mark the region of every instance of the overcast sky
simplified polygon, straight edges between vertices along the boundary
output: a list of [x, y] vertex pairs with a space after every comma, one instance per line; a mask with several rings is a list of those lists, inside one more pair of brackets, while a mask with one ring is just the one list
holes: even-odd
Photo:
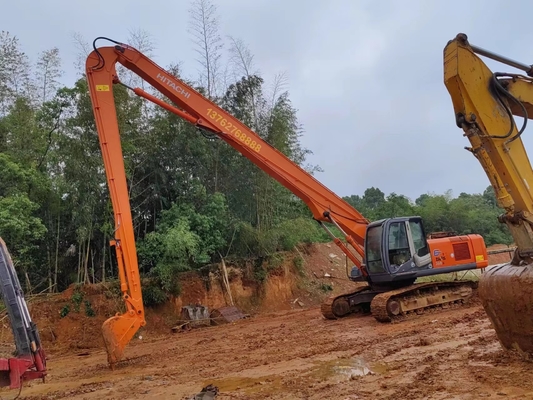
[[[489, 183], [480, 165], [463, 147], [470, 145], [455, 124], [451, 100], [443, 82], [443, 47], [460, 32], [466, 33], [472, 43], [526, 63], [533, 63], [532, 33], [529, 28], [533, 6], [529, 0], [510, 2], [486, 0], [439, 1], [283, 0], [217, 0], [221, 34], [234, 36], [245, 41], [255, 57], [255, 63], [267, 81], [280, 71], [287, 72], [290, 95], [305, 130], [301, 143], [315, 153], [307, 160], [325, 169], [316, 177], [339, 195], [362, 194], [367, 187], [378, 187], [386, 193], [397, 192], [414, 199], [423, 193], [453, 190], [454, 195], [464, 192], [481, 193]], [[90, 43], [96, 36], [105, 36], [125, 42], [132, 30], [141, 29], [149, 32], [156, 45], [153, 60], [163, 67], [179, 61], [186, 76], [195, 77], [198, 66], [191, 38], [187, 31], [189, 0], [93, 0], [89, 2], [72, 0], [16, 0], [3, 3], [0, 18], [0, 28], [18, 37], [25, 52], [34, 59], [40, 51], [56, 46], [61, 50], [65, 75], [62, 82], [71, 86], [76, 78], [74, 63], [77, 51], [71, 34], [78, 32]], [[523, 139], [529, 151], [533, 141], [527, 129]], [[498, 70], [513, 71], [510, 67], [501, 66]]]

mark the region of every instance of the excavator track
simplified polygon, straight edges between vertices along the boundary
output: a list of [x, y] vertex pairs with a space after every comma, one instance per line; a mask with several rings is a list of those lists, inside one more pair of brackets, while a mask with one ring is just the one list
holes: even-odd
[[373, 317], [380, 322], [391, 322], [401, 320], [406, 318], [413, 314], [420, 314], [429, 311], [433, 312], [438, 310], [456, 306], [467, 302], [473, 295], [474, 290], [477, 286], [477, 283], [472, 281], [452, 281], [450, 282], [434, 282], [414, 284], [400, 289], [384, 292], [376, 295], [371, 302], [371, 309]]
[[[362, 284], [359, 288], [339, 294], [328, 297], [321, 305], [321, 312], [326, 319], [337, 319], [353, 313], [363, 312], [369, 307], [365, 307], [365, 303], [358, 303], [353, 301], [353, 298], [360, 294], [367, 291], [370, 293], [371, 289], [367, 284]], [[369, 300], [367, 304], [371, 303]]]

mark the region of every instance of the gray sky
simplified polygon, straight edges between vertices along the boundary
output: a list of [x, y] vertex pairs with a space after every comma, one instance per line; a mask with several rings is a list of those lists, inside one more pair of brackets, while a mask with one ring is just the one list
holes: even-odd
[[[325, 171], [315, 176], [339, 195], [362, 194], [367, 187], [377, 186], [387, 194], [394, 192], [407, 195], [414, 200], [420, 194], [430, 192], [442, 193], [451, 188], [455, 196], [462, 192], [482, 192], [489, 182], [479, 163], [462, 147], [470, 145], [455, 124], [451, 100], [443, 82], [443, 47], [459, 32], [465, 32], [472, 43], [526, 63], [533, 63], [532, 33], [528, 28], [533, 4], [528, 1], [509, 2], [488, 0], [435, 1], [425, 0], [385, 1], [341, 0], [217, 0], [221, 34], [243, 39], [255, 56], [255, 63], [265, 78], [270, 80], [277, 72], [285, 71], [288, 75], [290, 96], [305, 130], [301, 143], [315, 153], [307, 161], [321, 166]], [[96, 36], [106, 36], [119, 41], [126, 41], [131, 30], [142, 29], [150, 33], [155, 44], [154, 61], [164, 67], [171, 63], [180, 62], [186, 76], [196, 77], [198, 68], [191, 38], [187, 31], [189, 1], [137, 0], [94, 0], [89, 2], [72, 0], [17, 0], [4, 3], [0, 17], [0, 28], [18, 37], [25, 52], [34, 59], [40, 51], [57, 46], [62, 53], [65, 84], [73, 85], [76, 72], [73, 64], [77, 53], [71, 34], [78, 31], [90, 43]], [[527, 148], [531, 148], [531, 133], [522, 136]], [[503, 65], [497, 70], [515, 71]]]

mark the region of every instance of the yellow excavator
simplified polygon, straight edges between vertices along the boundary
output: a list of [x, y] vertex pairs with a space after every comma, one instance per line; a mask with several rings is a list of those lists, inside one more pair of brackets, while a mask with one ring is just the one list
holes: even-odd
[[[511, 262], [485, 270], [479, 283], [478, 294], [503, 348], [518, 350], [522, 355], [529, 356], [533, 353], [533, 171], [521, 137], [526, 127], [530, 115], [533, 111], [533, 69], [531, 65], [521, 63], [470, 44], [466, 35], [461, 33], [448, 43], [444, 50], [444, 81], [452, 100], [457, 126], [463, 130], [471, 145], [467, 148], [481, 164], [495, 191], [498, 204], [505, 211], [497, 218], [508, 227], [517, 246]], [[483, 56], [523, 71], [523, 73], [492, 72], [479, 56]], [[514, 116], [522, 117], [523, 121], [519, 127]]]

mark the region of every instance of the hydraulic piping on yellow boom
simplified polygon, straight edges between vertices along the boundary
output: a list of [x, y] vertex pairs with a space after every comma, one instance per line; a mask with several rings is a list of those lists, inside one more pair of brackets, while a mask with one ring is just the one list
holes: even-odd
[[[479, 285], [479, 294], [484, 308], [493, 325], [502, 346], [507, 349], [517, 349], [523, 354], [533, 354], [533, 171], [521, 137], [533, 112], [533, 66], [515, 61], [470, 44], [465, 34], [459, 34], [444, 48], [444, 81], [452, 100], [457, 126], [463, 130], [471, 145], [468, 149], [481, 164], [495, 192], [498, 204], [505, 211], [497, 219], [508, 226], [517, 247], [510, 263], [488, 269], [482, 276]], [[492, 72], [478, 55], [484, 56], [525, 72], [525, 74]], [[518, 127], [514, 116], [523, 117], [523, 123]]]

